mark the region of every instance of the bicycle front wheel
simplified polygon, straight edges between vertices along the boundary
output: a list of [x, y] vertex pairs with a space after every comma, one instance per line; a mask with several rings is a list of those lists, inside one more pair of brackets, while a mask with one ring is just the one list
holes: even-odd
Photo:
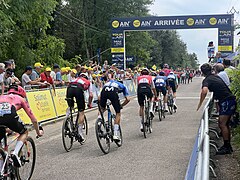
[[62, 139], [64, 148], [68, 153], [72, 147], [73, 143], [73, 124], [69, 116], [68, 118], [67, 118], [63, 121], [62, 130]]
[[163, 113], [162, 108], [163, 110], [162, 105], [161, 99], [158, 104], [158, 113], [159, 121], [162, 121]]
[[95, 124], [95, 129], [97, 141], [100, 148], [104, 154], [108, 154], [110, 150], [110, 142], [109, 135], [107, 133], [106, 128], [104, 122], [101, 118], [98, 118]]
[[19, 154], [19, 155], [21, 162], [22, 166], [20, 168], [16, 168], [16, 176], [18, 180], [27, 180], [31, 179], [34, 170], [36, 159], [36, 149], [34, 141], [31, 137], [27, 137], [27, 139], [20, 151]]

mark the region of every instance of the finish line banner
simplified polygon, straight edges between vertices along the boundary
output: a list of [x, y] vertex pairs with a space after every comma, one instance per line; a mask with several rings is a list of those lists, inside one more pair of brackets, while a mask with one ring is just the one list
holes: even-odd
[[[231, 29], [233, 26], [233, 15], [229, 14], [225, 14], [221, 15], [204, 15], [182, 16], [170, 16], [152, 17], [148, 17], [126, 18], [118, 18], [112, 19], [111, 23], [113, 32], [121, 31], [142, 30], [147, 30], [168, 29], [185, 29], [206, 28], [227, 28]], [[120, 45], [123, 42], [119, 41]]]

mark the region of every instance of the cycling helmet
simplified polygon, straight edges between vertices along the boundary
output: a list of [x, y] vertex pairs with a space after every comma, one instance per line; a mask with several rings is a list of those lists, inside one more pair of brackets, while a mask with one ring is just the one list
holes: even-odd
[[144, 75], [149, 75], [149, 71], [148, 68], [144, 68], [141, 70], [141, 74]]
[[172, 71], [168, 74], [174, 74], [174, 72]]
[[165, 76], [165, 72], [163, 71], [162, 71], [158, 74], [161, 76]]
[[169, 65], [168, 64], [164, 64], [163, 68], [169, 68]]
[[9, 87], [8, 95], [9, 94], [16, 94], [24, 98], [28, 97], [26, 96], [26, 92], [21, 86], [15, 85], [13, 85]]
[[86, 73], [82, 73], [81, 72], [80, 77], [82, 77], [88, 80], [88, 74]]

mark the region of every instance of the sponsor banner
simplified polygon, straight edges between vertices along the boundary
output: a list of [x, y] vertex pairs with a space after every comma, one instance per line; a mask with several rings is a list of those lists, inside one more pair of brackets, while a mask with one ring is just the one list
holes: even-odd
[[53, 91], [52, 91], [54, 102], [56, 108], [57, 116], [61, 116], [66, 114], [66, 110], [68, 107], [66, 99], [65, 101], [66, 95], [66, 88], [62, 88], [64, 89], [58, 89], [54, 90], [56, 91], [56, 96], [55, 96]]
[[124, 54], [123, 53], [119, 53], [117, 54], [112, 54], [112, 62], [115, 63], [116, 63], [116, 65], [119, 69], [123, 69], [124, 67]]
[[28, 116], [24, 110], [25, 109], [19, 109], [21, 110], [17, 111], [17, 113], [22, 121], [25, 123], [23, 124], [32, 124], [31, 120]]
[[112, 19], [111, 23], [113, 31], [136, 30], [146, 30], [167, 29], [184, 29], [205, 28], [228, 28], [230, 29], [233, 25], [233, 15], [229, 14], [225, 14], [221, 15], [204, 15], [182, 16], [174, 16], [148, 17], [126, 18], [118, 18]]
[[126, 61], [129, 63], [131, 63], [135, 61], [135, 60], [134, 56], [126, 56]]
[[119, 47], [117, 48], [111, 48], [111, 53], [124, 53], [124, 48]]
[[54, 107], [54, 103], [53, 103], [51, 94], [49, 90], [45, 90], [41, 91], [29, 92], [27, 94], [27, 98], [30, 106], [34, 114], [38, 121], [41, 121], [54, 118], [56, 117], [56, 115]]
[[114, 32], [116, 33], [112, 33], [112, 47], [124, 47], [124, 33], [120, 32], [122, 33]]

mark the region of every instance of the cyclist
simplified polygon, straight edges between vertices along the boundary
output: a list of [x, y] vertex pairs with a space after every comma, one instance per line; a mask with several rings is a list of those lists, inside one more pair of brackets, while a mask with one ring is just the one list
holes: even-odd
[[169, 69], [169, 65], [168, 64], [164, 64], [162, 72], [163, 71], [165, 74], [165, 76], [168, 76], [170, 74], [171, 70]]
[[176, 90], [178, 85], [177, 80], [177, 78], [175, 74], [173, 74], [175, 73], [171, 71], [167, 77], [168, 91], [168, 93], [170, 93], [172, 89], [173, 95], [173, 103], [175, 111], [177, 109], [176, 100]]
[[166, 97], [167, 91], [167, 77], [166, 77], [164, 72], [162, 70], [156, 77], [154, 80], [155, 88], [156, 88], [157, 96], [159, 96], [159, 93], [162, 93], [164, 97], [164, 111], [167, 112], [168, 112], [167, 107], [167, 95]]
[[140, 107], [139, 111], [140, 121], [140, 130], [143, 131], [142, 119], [144, 108], [144, 104], [145, 94], [150, 100], [150, 113], [152, 118], [154, 117], [153, 110], [153, 101], [152, 103], [153, 91], [154, 93], [155, 99], [157, 99], [157, 95], [154, 83], [152, 78], [153, 77], [149, 75], [149, 71], [147, 68], [143, 68], [141, 72], [141, 75], [137, 78], [137, 82], [138, 86], [137, 91], [138, 102]]
[[[25, 100], [26, 96], [26, 92], [21, 86], [13, 85], [9, 87], [8, 95], [4, 95], [0, 96], [0, 126], [5, 126], [11, 130], [20, 134], [17, 141], [14, 151], [12, 153], [12, 158], [14, 162], [14, 166], [19, 167], [21, 167], [21, 162], [19, 157], [18, 156], [19, 152], [23, 145], [28, 135], [28, 131], [26, 127], [22, 121], [17, 114], [17, 111], [23, 108], [31, 120], [33, 124], [34, 128], [36, 132], [39, 137], [43, 135], [43, 131], [39, 130], [39, 128], [37, 120], [29, 106], [28, 102]], [[5, 131], [2, 129], [0, 129], [0, 141], [2, 140], [5, 135]], [[2, 165], [0, 159], [0, 166]], [[0, 127], [3, 128], [5, 127]]]
[[70, 82], [68, 87], [67, 88], [67, 92], [66, 97], [71, 100], [66, 101], [68, 102], [68, 106], [73, 107], [74, 107], [74, 102], [73, 98], [75, 97], [77, 105], [78, 111], [78, 124], [79, 122], [78, 131], [78, 137], [77, 137], [79, 142], [83, 143], [85, 142], [85, 138], [83, 136], [83, 126], [85, 114], [84, 115], [85, 106], [85, 102], [84, 91], [87, 90], [88, 90], [89, 94], [89, 98], [88, 102], [92, 102], [92, 84], [88, 79], [87, 73], [81, 73], [80, 76]]
[[[104, 111], [106, 107], [107, 100], [110, 100], [114, 109], [116, 113], [116, 118], [114, 126], [114, 134], [113, 139], [117, 141], [121, 141], [120, 136], [119, 128], [121, 115], [121, 111], [122, 107], [129, 103], [129, 94], [128, 90], [124, 84], [123, 86], [123, 83], [114, 79], [114, 75], [112, 72], [108, 75], [109, 81], [106, 83], [105, 83], [102, 90], [99, 98], [100, 100], [100, 104], [102, 111]], [[125, 98], [124, 102], [121, 105], [119, 98], [118, 93], [123, 93], [123, 94]], [[99, 117], [100, 119], [100, 114]]]

